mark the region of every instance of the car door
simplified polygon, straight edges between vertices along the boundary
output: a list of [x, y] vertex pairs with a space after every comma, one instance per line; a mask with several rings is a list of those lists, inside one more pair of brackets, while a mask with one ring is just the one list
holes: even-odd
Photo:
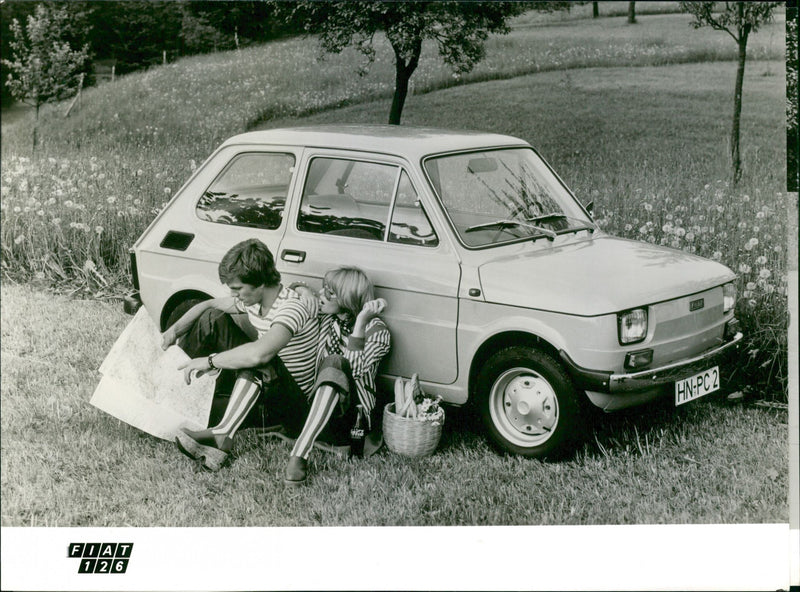
[[278, 258], [279, 268], [286, 281], [303, 280], [318, 288], [326, 270], [345, 265], [360, 267], [376, 285], [377, 295], [386, 299], [389, 305], [383, 316], [392, 333], [392, 351], [382, 370], [385, 374], [409, 376], [417, 372], [424, 381], [450, 385], [457, 378], [456, 337], [460, 267], [452, 246], [434, 226], [425, 203], [428, 197], [419, 190], [421, 183], [411, 177], [410, 167], [384, 156], [330, 151], [316, 151], [308, 153], [292, 207], [289, 212], [290, 220], [280, 246]]

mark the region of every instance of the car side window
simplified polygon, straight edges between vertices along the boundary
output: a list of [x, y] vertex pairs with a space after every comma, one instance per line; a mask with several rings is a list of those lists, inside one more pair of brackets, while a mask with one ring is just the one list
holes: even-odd
[[411, 183], [407, 173], [403, 170], [399, 183], [390, 227], [389, 240], [391, 242], [424, 246], [438, 246], [438, 238], [429, 220]]
[[[370, 162], [319, 157], [311, 161], [302, 197], [298, 226], [301, 231], [383, 241], [389, 219], [388, 242], [429, 246], [438, 245], [438, 239], [421, 205], [407, 173], [397, 166]], [[390, 211], [394, 202], [394, 209], [390, 219]]]
[[310, 165], [302, 198], [298, 226], [301, 231], [354, 237], [372, 240], [383, 240], [392, 196], [395, 189], [399, 167], [391, 165], [351, 160], [327, 158], [315, 158]]
[[244, 153], [236, 156], [203, 194], [196, 206], [196, 214], [202, 220], [216, 223], [266, 229], [274, 229], [279, 228], [285, 206], [288, 189], [294, 169], [295, 161], [294, 155], [285, 153]]

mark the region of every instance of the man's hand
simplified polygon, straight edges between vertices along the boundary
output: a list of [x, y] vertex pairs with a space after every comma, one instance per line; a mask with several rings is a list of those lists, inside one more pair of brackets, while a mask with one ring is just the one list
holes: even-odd
[[[178, 370], [183, 370], [184, 374], [184, 378], [187, 385], [190, 385], [193, 377], [200, 377], [211, 372], [212, 372], [212, 368], [209, 366], [207, 357], [195, 358], [188, 361], [178, 367]], [[218, 371], [217, 369], [213, 369], [213, 373]]]
[[167, 350], [171, 345], [174, 345], [177, 341], [177, 334], [175, 330], [173, 326], [167, 329], [162, 335], [162, 339], [161, 346], [163, 350]]

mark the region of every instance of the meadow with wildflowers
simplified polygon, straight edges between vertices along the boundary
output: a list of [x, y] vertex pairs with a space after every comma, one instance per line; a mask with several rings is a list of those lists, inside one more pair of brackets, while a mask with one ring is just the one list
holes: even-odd
[[722, 33], [693, 31], [685, 14], [642, 16], [635, 27], [624, 26], [624, 17], [563, 21], [560, 16], [519, 19], [510, 36], [490, 39], [486, 60], [471, 74], [455, 79], [436, 59], [432, 48], [427, 49], [404, 112], [404, 124], [488, 130], [522, 137], [536, 147], [583, 202], [594, 201], [596, 221], [609, 233], [693, 252], [723, 262], [740, 274], [737, 313], [748, 341], [733, 377], [757, 399], [776, 401], [776, 407], [738, 404], [710, 396], [692, 405], [633, 416], [613, 415], [598, 420], [594, 437], [572, 460], [550, 464], [494, 454], [464, 411], [450, 408], [439, 452], [414, 463], [382, 451], [358, 464], [323, 454], [312, 457], [314, 479], [300, 492], [288, 492], [280, 480], [288, 447], [244, 430], [231, 467], [218, 474], [200, 473], [170, 445], [128, 427], [88, 405], [101, 361], [129, 320], [116, 300], [127, 287], [127, 249], [208, 154], [226, 137], [252, 128], [331, 122], [385, 122], [391, 97], [392, 67], [388, 45], [365, 77], [355, 76], [360, 58], [352, 51], [317, 62], [314, 44], [298, 38], [232, 52], [189, 58], [86, 90], [68, 119], [63, 105], [49, 106], [41, 115], [41, 148], [30, 154], [30, 117], [3, 122], [0, 216], [2, 220], [2, 481], [4, 526], [207, 526], [766, 523], [787, 521], [786, 329], [787, 317], [787, 236], [797, 237], [796, 218], [788, 216], [797, 196], [785, 194], [783, 26], [781, 19], [752, 36], [745, 82], [742, 136], [744, 176], [738, 187], [730, 186], [727, 143], [735, 66], [735, 44]]
[[[730, 166], [726, 152], [734, 63], [698, 63], [666, 67], [600, 68], [546, 73], [443, 90], [417, 99], [406, 107], [403, 120], [410, 125], [427, 125], [450, 128], [477, 121], [476, 127], [525, 138], [540, 151], [583, 203], [594, 202], [596, 222], [610, 234], [680, 249], [724, 263], [738, 274], [737, 315], [748, 343], [732, 377], [736, 386], [771, 399], [786, 400], [788, 297], [787, 251], [796, 243], [797, 226], [789, 223], [796, 196], [785, 192], [785, 146], [774, 139], [783, 137], [784, 68], [781, 62], [765, 61], [749, 64], [744, 89], [743, 152], [747, 168], [744, 179], [734, 188], [730, 183]], [[378, 102], [311, 115], [302, 120], [307, 123], [380, 122], [384, 111]], [[270, 122], [267, 127], [286, 125], [295, 120], [281, 119]]]
[[[749, 174], [736, 190], [726, 185], [725, 147], [735, 45], [723, 32], [691, 30], [687, 14], [650, 15], [633, 28], [621, 17], [563, 22], [558, 15], [519, 18], [510, 35], [490, 38], [486, 57], [472, 73], [455, 80], [429, 46], [412, 81], [415, 94], [407, 103], [404, 123], [487, 129], [523, 137], [541, 150], [583, 201], [595, 200], [598, 223], [614, 234], [664, 244], [722, 261], [740, 273], [740, 317], [751, 342], [748, 363], [767, 384], [785, 383], [786, 195], [782, 194], [785, 154], [774, 140], [783, 128], [780, 97], [784, 91], [782, 15], [751, 38], [743, 126], [743, 149]], [[360, 56], [352, 50], [318, 60], [318, 49], [306, 39], [292, 39], [237, 51], [191, 57], [85, 91], [77, 109], [66, 119], [63, 104], [46, 108], [41, 115], [41, 148], [31, 155], [29, 116], [3, 126], [1, 192], [2, 274], [15, 279], [107, 297], [118, 295], [127, 278], [128, 248], [203, 159], [226, 137], [255, 127], [318, 121], [385, 121], [392, 90], [391, 52], [385, 42], [368, 74], [356, 76]]]

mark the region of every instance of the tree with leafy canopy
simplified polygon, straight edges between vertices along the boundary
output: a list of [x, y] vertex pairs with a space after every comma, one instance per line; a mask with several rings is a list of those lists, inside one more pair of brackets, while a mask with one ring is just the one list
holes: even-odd
[[[727, 32], [738, 44], [738, 62], [734, 94], [734, 104], [730, 143], [730, 150], [732, 165], [732, 179], [734, 186], [740, 181], [742, 173], [740, 149], [740, 121], [742, 105], [742, 91], [745, 68], [747, 43], [750, 33], [755, 33], [762, 24], [771, 21], [774, 11], [781, 4], [773, 2], [747, 2], [743, 1], [731, 2], [689, 2], [683, 1], [679, 3], [682, 11], [690, 13], [694, 18], [692, 24], [694, 28], [708, 26], [715, 30]], [[721, 10], [716, 12], [718, 5]]]
[[7, 88], [14, 98], [34, 107], [35, 113], [33, 132], [33, 150], [35, 151], [38, 139], [39, 110], [42, 104], [65, 98], [78, 91], [79, 76], [89, 58], [87, 45], [75, 50], [67, 39], [74, 34], [69, 14], [64, 8], [45, 4], [37, 4], [34, 14], [29, 15], [24, 30], [17, 19], [13, 20], [10, 26], [11, 38], [9, 42], [11, 50], [11, 59], [2, 61], [8, 69]]
[[318, 33], [322, 50], [329, 53], [338, 53], [352, 45], [368, 59], [359, 73], [364, 74], [375, 58], [374, 37], [380, 31], [384, 32], [393, 50], [395, 59], [395, 88], [389, 116], [389, 124], [399, 124], [409, 88], [409, 82], [419, 63], [424, 40], [434, 40], [440, 55], [456, 74], [467, 74], [485, 56], [485, 42], [490, 33], [508, 33], [507, 19], [532, 8], [549, 11], [568, 8], [570, 2], [473, 2], [439, 1], [424, 2], [410, 1], [385, 2], [381, 1], [309, 1], [286, 3], [278, 1], [275, 5], [285, 22], [301, 23], [306, 33]]

